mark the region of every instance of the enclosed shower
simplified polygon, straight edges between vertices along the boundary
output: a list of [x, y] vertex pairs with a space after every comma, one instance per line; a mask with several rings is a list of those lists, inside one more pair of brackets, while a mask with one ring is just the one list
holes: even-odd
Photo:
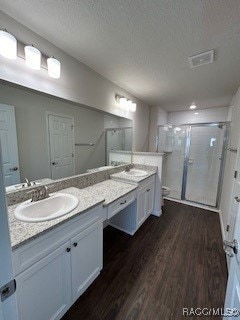
[[163, 125], [158, 127], [158, 141], [157, 146], [158, 152], [164, 152], [162, 178], [162, 184], [170, 188], [171, 191], [168, 197], [179, 200], [184, 200], [214, 207], [218, 207], [220, 201], [222, 180], [224, 167], [229, 128], [229, 123], [207, 123], [203, 124], [171, 125]]
[[109, 152], [114, 150], [117, 151], [127, 151], [130, 153], [132, 149], [132, 127], [123, 127], [121, 128], [113, 128], [105, 129], [105, 135], [106, 161], [106, 165], [110, 165], [109, 158]]

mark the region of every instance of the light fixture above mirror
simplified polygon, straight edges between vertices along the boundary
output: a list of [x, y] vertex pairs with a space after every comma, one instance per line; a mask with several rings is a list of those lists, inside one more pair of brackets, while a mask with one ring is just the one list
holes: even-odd
[[126, 98], [126, 97], [118, 95], [119, 94], [116, 94], [115, 99], [120, 105], [120, 106], [124, 108], [128, 111], [135, 112], [137, 107], [137, 106], [136, 102], [134, 102], [131, 100]]
[[[26, 65], [30, 68], [35, 70], [39, 70], [42, 68], [48, 70], [48, 75], [55, 79], [59, 79], [61, 74], [61, 64], [59, 60], [52, 56], [48, 57], [44, 56], [44, 59], [47, 60], [47, 69], [42, 63], [42, 54], [39, 49], [38, 49], [32, 45], [27, 45], [16, 39], [12, 34], [8, 33], [6, 29], [0, 31], [0, 55], [8, 59], [17, 59], [17, 57], [26, 60]], [[25, 55], [21, 55], [21, 49], [18, 54], [18, 42], [23, 48], [24, 46], [24, 51]]]

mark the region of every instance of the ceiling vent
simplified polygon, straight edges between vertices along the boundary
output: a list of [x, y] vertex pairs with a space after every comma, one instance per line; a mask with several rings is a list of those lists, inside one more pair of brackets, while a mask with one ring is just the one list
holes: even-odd
[[214, 61], [214, 50], [212, 50], [192, 56], [188, 58], [191, 68], [193, 68], [201, 66], [206, 64], [211, 63]]

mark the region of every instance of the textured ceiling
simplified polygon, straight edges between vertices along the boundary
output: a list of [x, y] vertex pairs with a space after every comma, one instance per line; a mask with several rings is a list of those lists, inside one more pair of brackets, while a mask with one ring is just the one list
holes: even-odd
[[[158, 105], [168, 111], [175, 110], [185, 110], [194, 100], [200, 108], [223, 106], [228, 105], [232, 96], [236, 91], [240, 83], [240, 0], [69, 0], [0, 0], [1, 9], [9, 15], [107, 78], [130, 92], [150, 105]], [[216, 49], [216, 59], [214, 63], [193, 69], [189, 68], [188, 57], [210, 49]]]

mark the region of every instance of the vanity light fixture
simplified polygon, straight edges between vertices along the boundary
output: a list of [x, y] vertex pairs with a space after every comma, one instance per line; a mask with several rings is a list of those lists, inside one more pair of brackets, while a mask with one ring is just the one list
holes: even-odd
[[119, 100], [120, 105], [123, 107], [127, 106], [126, 105], [127, 99], [124, 97], [120, 97]]
[[130, 109], [130, 111], [135, 112], [136, 112], [136, 108], [137, 106], [135, 102], [132, 102]]
[[8, 33], [6, 29], [2, 30], [0, 30], [0, 54], [4, 57], [10, 59], [16, 59], [17, 57], [17, 41], [15, 37], [9, 33]]
[[[6, 58], [11, 59], [16, 59], [18, 56], [26, 61], [26, 65], [32, 69], [36, 70], [40, 70], [41, 66], [41, 59], [42, 55], [40, 51], [32, 45], [27, 45], [24, 47], [25, 57], [18, 55], [17, 48], [17, 40], [12, 34], [8, 33], [6, 29], [2, 29], [4, 30], [0, 30], [0, 55]], [[48, 69], [49, 76], [56, 79], [60, 79], [61, 69], [61, 62], [52, 56], [48, 58], [46, 57], [43, 58], [47, 60], [47, 64], [48, 68], [42, 66], [43, 69]], [[24, 46], [26, 44], [22, 43], [20, 44]]]
[[136, 110], [137, 104], [129, 99], [128, 99], [123, 96], [115, 95], [115, 100], [119, 103], [121, 107], [125, 108], [128, 111], [135, 112]]
[[25, 54], [26, 64], [29, 68], [36, 70], [40, 70], [41, 62], [41, 52], [36, 48], [32, 45], [28, 45], [24, 47]]
[[58, 79], [60, 78], [61, 70], [61, 65], [60, 61], [55, 58], [52, 56], [53, 57], [49, 57], [47, 60], [48, 71], [48, 75], [53, 78]]
[[197, 107], [194, 102], [193, 102], [189, 108], [192, 110], [197, 108]]

